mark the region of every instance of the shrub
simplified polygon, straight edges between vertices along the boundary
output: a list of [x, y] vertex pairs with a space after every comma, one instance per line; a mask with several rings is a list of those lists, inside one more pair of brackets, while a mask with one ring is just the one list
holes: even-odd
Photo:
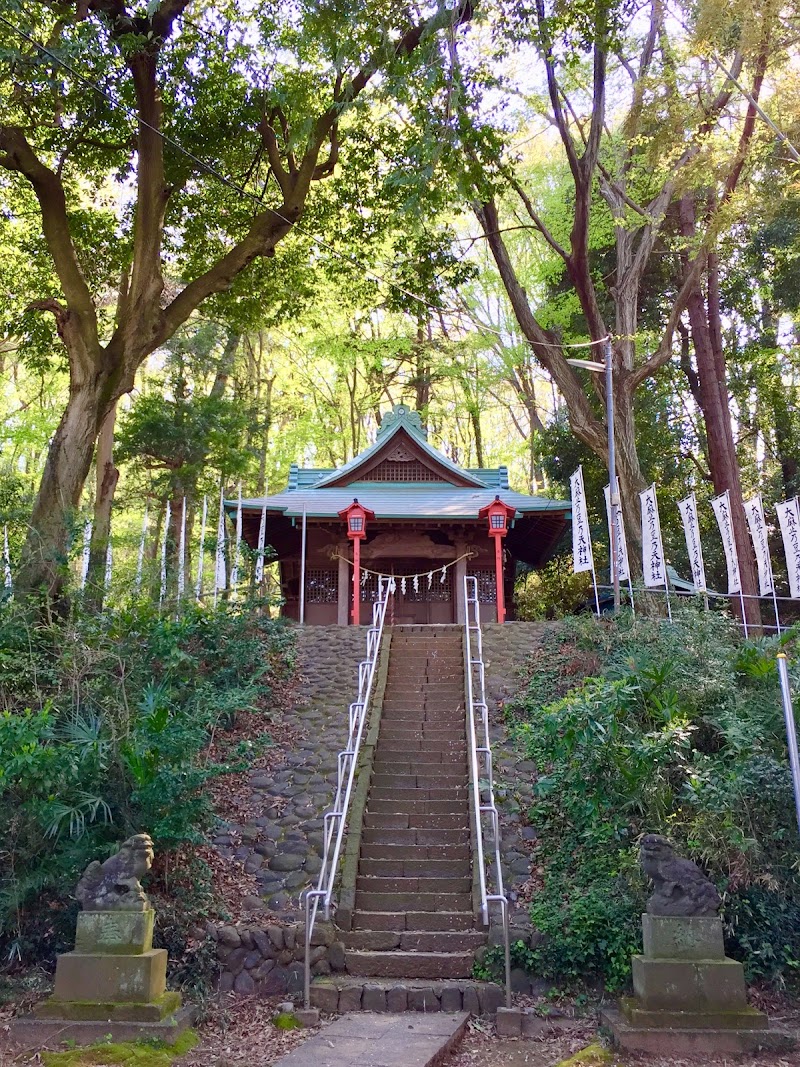
[[[95, 616], [78, 613], [66, 623], [50, 626], [30, 623], [12, 604], [3, 607], [0, 621], [0, 825], [4, 826], [4, 860], [0, 873], [0, 939], [9, 957], [58, 952], [73, 930], [74, 909], [69, 896], [88, 861], [109, 855], [120, 840], [143, 829], [151, 834], [159, 852], [202, 841], [214, 817], [205, 783], [242, 765], [234, 746], [219, 762], [209, 762], [206, 750], [211, 735], [218, 739], [245, 714], [258, 718], [252, 734], [266, 734], [275, 684], [288, 676], [294, 659], [292, 629], [244, 606], [224, 605], [212, 610], [187, 603], [177, 618], [159, 614], [149, 603], [139, 603]], [[207, 906], [208, 888], [200, 870], [190, 880], [197, 902]]]
[[[636, 838], [643, 832], [663, 832], [675, 840], [679, 848], [706, 868], [724, 894], [724, 918], [731, 953], [745, 962], [749, 974], [787, 983], [797, 978], [797, 924], [800, 913], [800, 874], [794, 861], [796, 830], [784, 730], [774, 662], [776, 642], [741, 643], [729, 622], [687, 609], [676, 613], [674, 624], [622, 616], [618, 621], [568, 620], [558, 632], [545, 635], [545, 649], [536, 656], [547, 667], [510, 706], [509, 717], [517, 743], [539, 768], [530, 815], [539, 830], [538, 863], [545, 867], [544, 883], [532, 902], [532, 919], [547, 937], [533, 953], [541, 975], [556, 978], [597, 977], [616, 988], [627, 978], [630, 953], [639, 940], [639, 919], [646, 893], [636, 867]], [[572, 685], [575, 656], [597, 662], [596, 675]]]
[[555, 557], [539, 570], [527, 573], [516, 581], [514, 596], [516, 616], [519, 620], [532, 621], [563, 618], [576, 612], [583, 606], [594, 602], [590, 575], [586, 572], [574, 573], [572, 567], [572, 555]]

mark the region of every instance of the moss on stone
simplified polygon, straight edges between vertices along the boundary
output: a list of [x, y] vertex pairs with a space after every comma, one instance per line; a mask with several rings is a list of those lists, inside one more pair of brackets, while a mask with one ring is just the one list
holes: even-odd
[[279, 1012], [274, 1019], [274, 1025], [281, 1030], [291, 1030], [303, 1026], [293, 1013], [289, 1012]]
[[119, 1067], [170, 1067], [176, 1059], [186, 1054], [198, 1043], [198, 1038], [194, 1031], [186, 1030], [170, 1045], [160, 1041], [113, 1043], [102, 1043], [70, 1049], [62, 1052], [42, 1052], [42, 1061], [45, 1067], [93, 1067], [93, 1065], [119, 1065]]
[[598, 1042], [594, 1042], [571, 1057], [559, 1062], [555, 1067], [603, 1067], [614, 1063], [614, 1057], [611, 1051]]

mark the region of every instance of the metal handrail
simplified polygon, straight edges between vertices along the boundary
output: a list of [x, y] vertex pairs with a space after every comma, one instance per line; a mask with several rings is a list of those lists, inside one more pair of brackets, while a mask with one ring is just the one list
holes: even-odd
[[358, 696], [348, 709], [349, 733], [346, 748], [337, 755], [337, 786], [332, 809], [324, 815], [323, 850], [322, 864], [316, 887], [305, 892], [305, 933], [304, 1000], [306, 1008], [310, 1007], [310, 955], [313, 929], [320, 903], [323, 907], [325, 919], [330, 919], [334, 887], [343, 841], [359, 753], [372, 692], [389, 599], [395, 590], [395, 578], [381, 576], [378, 580], [378, 598], [373, 604], [371, 625], [367, 631], [366, 659], [358, 664]]
[[[511, 1007], [511, 975], [508, 898], [505, 892], [501, 863], [499, 818], [494, 795], [492, 758], [486, 697], [477, 577], [467, 575], [464, 580], [465, 626], [465, 683], [467, 702], [467, 731], [473, 812], [476, 835], [476, 850], [481, 899], [481, 913], [484, 924], [488, 926], [490, 921], [490, 904], [495, 903], [500, 905], [505, 957], [505, 982], [506, 1006]], [[494, 892], [489, 892], [487, 884], [483, 820], [487, 817], [491, 828], [492, 842], [490, 861], [493, 867]], [[475, 720], [479, 712], [480, 724]]]

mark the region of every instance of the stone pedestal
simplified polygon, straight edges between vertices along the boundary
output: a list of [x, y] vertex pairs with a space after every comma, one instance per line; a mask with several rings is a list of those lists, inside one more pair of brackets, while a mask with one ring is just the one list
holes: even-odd
[[668, 917], [645, 914], [642, 918], [644, 953], [632, 958], [634, 996], [621, 1000], [620, 1009], [604, 1012], [604, 1020], [611, 1029], [617, 1044], [629, 1050], [678, 1054], [696, 1052], [743, 1053], [765, 1048], [779, 1050], [792, 1047], [793, 1041], [788, 1034], [770, 1028], [767, 1015], [747, 1005], [743, 965], [724, 956], [721, 919], [717, 916]]
[[18, 1040], [46, 1040], [51, 1029], [61, 1038], [82, 1044], [90, 1043], [110, 1032], [118, 1040], [144, 1035], [173, 1041], [191, 1021], [189, 1010], [181, 1008], [181, 994], [166, 991], [167, 951], [152, 948], [154, 913], [152, 909], [142, 912], [104, 911], [83, 911], [78, 916], [75, 951], [58, 956], [53, 996], [35, 1007], [32, 1019], [17, 1019], [12, 1026]]

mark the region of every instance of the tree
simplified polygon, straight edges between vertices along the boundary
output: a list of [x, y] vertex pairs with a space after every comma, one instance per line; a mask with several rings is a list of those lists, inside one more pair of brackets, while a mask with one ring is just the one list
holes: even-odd
[[[436, 52], [438, 30], [463, 24], [473, 14], [468, 0], [411, 22], [402, 9], [305, 7], [300, 19], [284, 5], [264, 6], [249, 18], [232, 3], [209, 7], [191, 0], [166, 0], [146, 6], [121, 0], [83, 0], [56, 13], [48, 4], [36, 5], [24, 24], [20, 48], [1, 59], [5, 101], [0, 129], [0, 167], [34, 192], [40, 214], [41, 232], [59, 287], [34, 303], [52, 315], [69, 362], [69, 398], [48, 454], [16, 587], [59, 597], [62, 591], [70, 512], [76, 507], [89, 470], [98, 431], [117, 399], [133, 388], [136, 372], [148, 355], [163, 345], [205, 300], [232, 290], [251, 263], [274, 259], [277, 246], [292, 232], [308, 207], [313, 185], [334, 173], [342, 144], [356, 120], [350, 113], [374, 80], [387, 95], [409, 92], [415, 65]], [[108, 188], [112, 181], [128, 182], [133, 192], [121, 212], [107, 210]], [[272, 58], [267, 77], [252, 74], [259, 52], [247, 42], [253, 33]], [[111, 314], [103, 313], [110, 278], [123, 275], [127, 280]], [[241, 174], [246, 195], [219, 178], [219, 173]], [[263, 273], [275, 285], [280, 263]], [[181, 282], [170, 288], [164, 279], [176, 270]], [[98, 235], [104, 238], [107, 256], [97, 256]], [[131, 137], [128, 115], [135, 117], [136, 133]], [[211, 156], [214, 167], [201, 162], [200, 155]]]
[[[754, 91], [759, 91], [775, 13], [769, 9], [737, 26], [734, 13], [717, 31], [716, 48], [727, 32], [732, 76], [718, 75], [704, 62], [698, 74], [689, 64], [679, 69], [675, 54], [680, 48], [660, 0], [649, 3], [649, 24], [640, 40], [621, 25], [622, 10], [600, 0], [567, 13], [536, 0], [533, 22], [518, 32], [537, 43], [546, 81], [546, 113], [568, 164], [570, 221], [559, 229], [544, 216], [540, 191], [524, 182], [524, 172], [505, 158], [498, 167], [477, 150], [471, 154], [476, 203], [475, 210], [522, 333], [563, 396], [573, 433], [607, 464], [607, 430], [601, 413], [605, 395], [603, 378], [592, 375], [591, 389], [600, 404], [593, 404], [584, 373], [570, 367], [563, 332], [546, 325], [520, 279], [505, 232], [517, 222], [539, 236], [560, 261], [580, 308], [580, 328], [571, 336], [593, 342], [597, 359], [603, 351], [604, 338], [610, 338], [614, 378], [617, 469], [626, 524], [632, 542], [640, 542], [638, 493], [645, 483], [637, 449], [634, 392], [672, 359], [676, 331], [705, 265], [704, 252], [732, 195], [753, 136], [749, 108], [741, 103], [734, 83], [751, 67]], [[722, 158], [712, 160], [729, 192], [714, 205], [696, 239], [700, 247], [669, 304], [663, 304], [658, 330], [644, 336], [640, 328], [641, 288], [670, 207], [702, 164], [710, 165], [715, 132], [739, 130], [723, 144]], [[613, 229], [614, 261], [602, 272], [592, 251], [592, 233], [596, 225]], [[622, 76], [629, 78], [626, 112], [611, 129], [607, 101], [610, 84], [618, 100], [623, 93]], [[586, 81], [576, 54], [582, 52], [590, 57]], [[755, 579], [751, 562], [742, 571], [751, 586]], [[700, 101], [697, 107], [686, 106], [691, 98]], [[756, 45], [746, 35], [756, 30]], [[503, 212], [513, 213], [507, 226]]]

